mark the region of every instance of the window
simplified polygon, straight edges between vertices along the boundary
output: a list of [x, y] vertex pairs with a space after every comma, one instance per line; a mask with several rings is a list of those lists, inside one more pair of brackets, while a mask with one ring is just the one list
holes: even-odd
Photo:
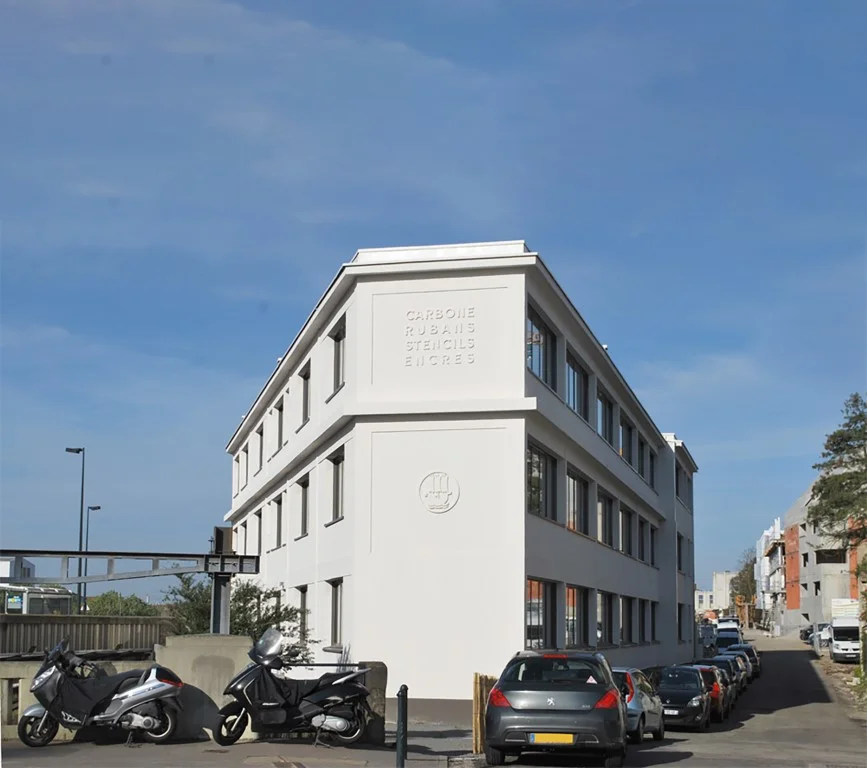
[[241, 487], [244, 488], [248, 484], [249, 476], [249, 455], [248, 446], [245, 445], [241, 453], [241, 462], [243, 474], [243, 483]]
[[611, 645], [613, 642], [613, 625], [614, 603], [614, 595], [603, 591], [597, 591], [597, 645]]
[[678, 462], [675, 469], [675, 474], [676, 496], [681, 497], [682, 482], [681, 482], [682, 470]]
[[649, 470], [648, 481], [651, 487], [655, 489], [656, 485], [656, 459], [657, 461], [656, 453], [650, 449], [648, 459], [649, 457]]
[[634, 554], [633, 531], [633, 524], [635, 516], [633, 512], [621, 505], [621, 551], [626, 554], [631, 556]]
[[802, 556], [802, 565], [804, 566], [808, 566], [809, 562], [809, 553], [803, 553]]
[[646, 561], [647, 554], [646, 549], [647, 527], [648, 527], [647, 523], [643, 518], [639, 517], [638, 526], [638, 558], [642, 561]]
[[589, 482], [569, 468], [567, 472], [567, 493], [566, 516], [566, 526], [569, 530], [589, 534]]
[[801, 587], [804, 592], [808, 591], [808, 583], [801, 583]]
[[342, 449], [331, 459], [332, 467], [332, 521], [336, 521], [342, 519], [344, 515], [344, 454]]
[[647, 600], [639, 599], [638, 604], [638, 643], [647, 643]]
[[235, 456], [234, 460], [233, 473], [233, 487], [234, 493], [236, 496], [240, 489], [240, 481], [241, 477], [240, 462], [240, 454]]
[[815, 556], [816, 564], [820, 565], [825, 564], [846, 564], [846, 549], [827, 549], [825, 550], [815, 550]]
[[527, 449], [527, 512], [547, 519], [556, 520], [556, 459], [532, 444], [528, 444]]
[[527, 346], [527, 365], [529, 370], [549, 386], [556, 391], [556, 338], [554, 334], [532, 307], [528, 307], [527, 314], [526, 342]]
[[621, 605], [621, 621], [620, 640], [621, 644], [630, 644], [634, 642], [634, 633], [633, 616], [634, 598], [628, 597], [621, 597], [620, 601]]
[[677, 548], [676, 552], [677, 562], [677, 569], [682, 572], [684, 571], [683, 550], [683, 545], [684, 543], [683, 536], [677, 533]]
[[283, 535], [282, 528], [283, 520], [282, 497], [282, 493], [271, 500], [274, 508], [275, 526], [275, 547], [278, 548], [282, 546], [283, 542]]
[[302, 537], [308, 535], [309, 517], [309, 476], [304, 476], [298, 483], [300, 495], [300, 531], [299, 536]]
[[330, 647], [335, 648], [342, 646], [342, 608], [343, 586], [343, 579], [338, 579], [330, 582], [331, 586], [331, 632]]
[[306, 636], [308, 628], [308, 607], [307, 603], [308, 587], [304, 585], [296, 587], [299, 594], [299, 634], [302, 639]]
[[248, 554], [247, 548], [248, 538], [247, 540], [248, 527], [246, 521], [241, 524], [241, 535], [240, 539], [241, 545], [241, 554], [246, 555]]
[[613, 445], [614, 441], [614, 410], [612, 401], [606, 395], [600, 391], [597, 395], [597, 433], [610, 444]]
[[650, 561], [651, 565], [656, 566], [657, 564], [657, 547], [658, 529], [652, 525], [650, 528]]
[[262, 514], [261, 510], [255, 513], [255, 518], [257, 530], [257, 545], [256, 554], [261, 556], [262, 552], [263, 531], [262, 528]]
[[646, 461], [647, 445], [643, 438], [639, 437], [638, 442], [638, 471], [643, 479], [646, 475]]
[[815, 581], [814, 584], [814, 595], [818, 596], [821, 592], [821, 582], [819, 581]]
[[257, 463], [256, 472], [260, 471], [264, 465], [264, 425], [260, 425], [256, 432]]
[[525, 632], [525, 647], [529, 649], [556, 648], [554, 640], [555, 626], [556, 585], [550, 582], [528, 579], [526, 585]]
[[599, 540], [609, 546], [613, 546], [614, 542], [614, 515], [613, 506], [614, 502], [611, 497], [603, 493], [599, 493], [597, 501], [597, 513], [598, 535]]
[[587, 622], [589, 594], [587, 589], [580, 587], [567, 585], [566, 590], [566, 647], [571, 648], [587, 646], [589, 641], [587, 630]]
[[302, 386], [301, 419], [301, 426], [307, 423], [310, 417], [310, 382], [311, 370], [309, 362], [306, 367], [301, 371], [300, 375]]
[[682, 603], [678, 603], [677, 608], [678, 639], [683, 642], [686, 639], [685, 634], [685, 621], [684, 619], [685, 615], [684, 606]]
[[630, 465], [634, 465], [633, 443], [634, 427], [626, 420], [622, 418], [620, 426], [620, 454], [623, 459], [627, 461]]
[[566, 386], [566, 404], [579, 415], [586, 420], [589, 416], [589, 376], [586, 370], [579, 364], [574, 356], [570, 354], [567, 357]]
[[658, 602], [652, 601], [650, 604], [651, 631], [650, 633], [651, 641], [656, 642], [658, 638], [657, 635], [657, 626]]
[[339, 390], [345, 382], [345, 338], [346, 332], [344, 319], [332, 333], [331, 336], [333, 347], [333, 392]]
[[276, 428], [277, 436], [275, 453], [282, 449], [284, 441], [284, 403], [283, 398], [280, 398], [275, 406]]

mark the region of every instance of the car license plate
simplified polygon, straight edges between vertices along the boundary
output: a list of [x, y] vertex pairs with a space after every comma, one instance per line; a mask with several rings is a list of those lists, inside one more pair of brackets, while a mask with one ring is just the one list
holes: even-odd
[[574, 740], [574, 735], [566, 733], [530, 733], [530, 743], [537, 744], [572, 744]]
[[679, 712], [678, 710], [674, 709], [664, 709], [664, 715], [669, 716], [678, 716]]

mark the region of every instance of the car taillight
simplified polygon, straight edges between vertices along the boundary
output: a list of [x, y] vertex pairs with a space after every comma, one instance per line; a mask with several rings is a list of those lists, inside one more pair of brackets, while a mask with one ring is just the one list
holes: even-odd
[[600, 709], [612, 709], [618, 707], [620, 702], [620, 698], [617, 692], [609, 689], [595, 705], [595, 708]]
[[632, 699], [634, 695], [634, 688], [630, 673], [626, 673], [625, 678], [628, 688], [629, 693], [626, 698], [626, 702], [629, 703]]
[[488, 706], [495, 707], [507, 708], [511, 707], [510, 702], [502, 691], [496, 687], [493, 687], [490, 693], [488, 701]]
[[712, 698], [716, 699], [719, 698], [720, 692], [720, 686], [718, 682], [714, 682], [711, 693]]

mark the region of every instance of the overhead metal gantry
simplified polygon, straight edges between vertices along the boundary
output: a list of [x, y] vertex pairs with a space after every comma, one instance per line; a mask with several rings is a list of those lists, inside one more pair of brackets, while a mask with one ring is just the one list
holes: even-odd
[[[253, 575], [259, 573], [259, 555], [237, 555], [230, 550], [231, 528], [217, 527], [214, 536], [215, 551], [207, 554], [175, 553], [53, 550], [0, 549], [0, 558], [47, 559], [60, 561], [59, 576], [0, 577], [0, 584], [11, 583], [22, 585], [95, 583], [121, 580], [189, 574], [205, 574], [212, 578], [211, 633], [229, 634], [230, 579], [235, 575]], [[70, 573], [70, 562], [80, 560], [88, 562], [87, 577]], [[117, 570], [117, 561], [145, 561], [150, 565], [132, 570]], [[102, 573], [92, 573], [99, 564], [103, 564]]]

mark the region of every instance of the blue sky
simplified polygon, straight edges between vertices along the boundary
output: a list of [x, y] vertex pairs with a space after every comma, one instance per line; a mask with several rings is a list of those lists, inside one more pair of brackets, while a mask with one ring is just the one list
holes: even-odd
[[702, 467], [696, 483], [696, 562], [700, 584], [735, 560], [806, 489], [825, 434], [835, 427], [844, 398], [867, 382], [865, 296], [867, 278], [867, 101], [864, 97], [866, 6], [857, 2], [540, 1], [485, 0], [214, 2], [202, 0], [8, 0], [0, 11], [0, 210], [2, 218], [2, 536], [4, 546], [60, 548], [77, 542], [79, 464], [63, 447], [83, 443], [88, 449], [88, 503], [103, 506], [93, 525], [92, 548], [201, 550], [230, 503], [230, 462], [223, 445], [333, 273], [360, 247], [524, 238], [548, 263], [660, 425], [684, 439]]

